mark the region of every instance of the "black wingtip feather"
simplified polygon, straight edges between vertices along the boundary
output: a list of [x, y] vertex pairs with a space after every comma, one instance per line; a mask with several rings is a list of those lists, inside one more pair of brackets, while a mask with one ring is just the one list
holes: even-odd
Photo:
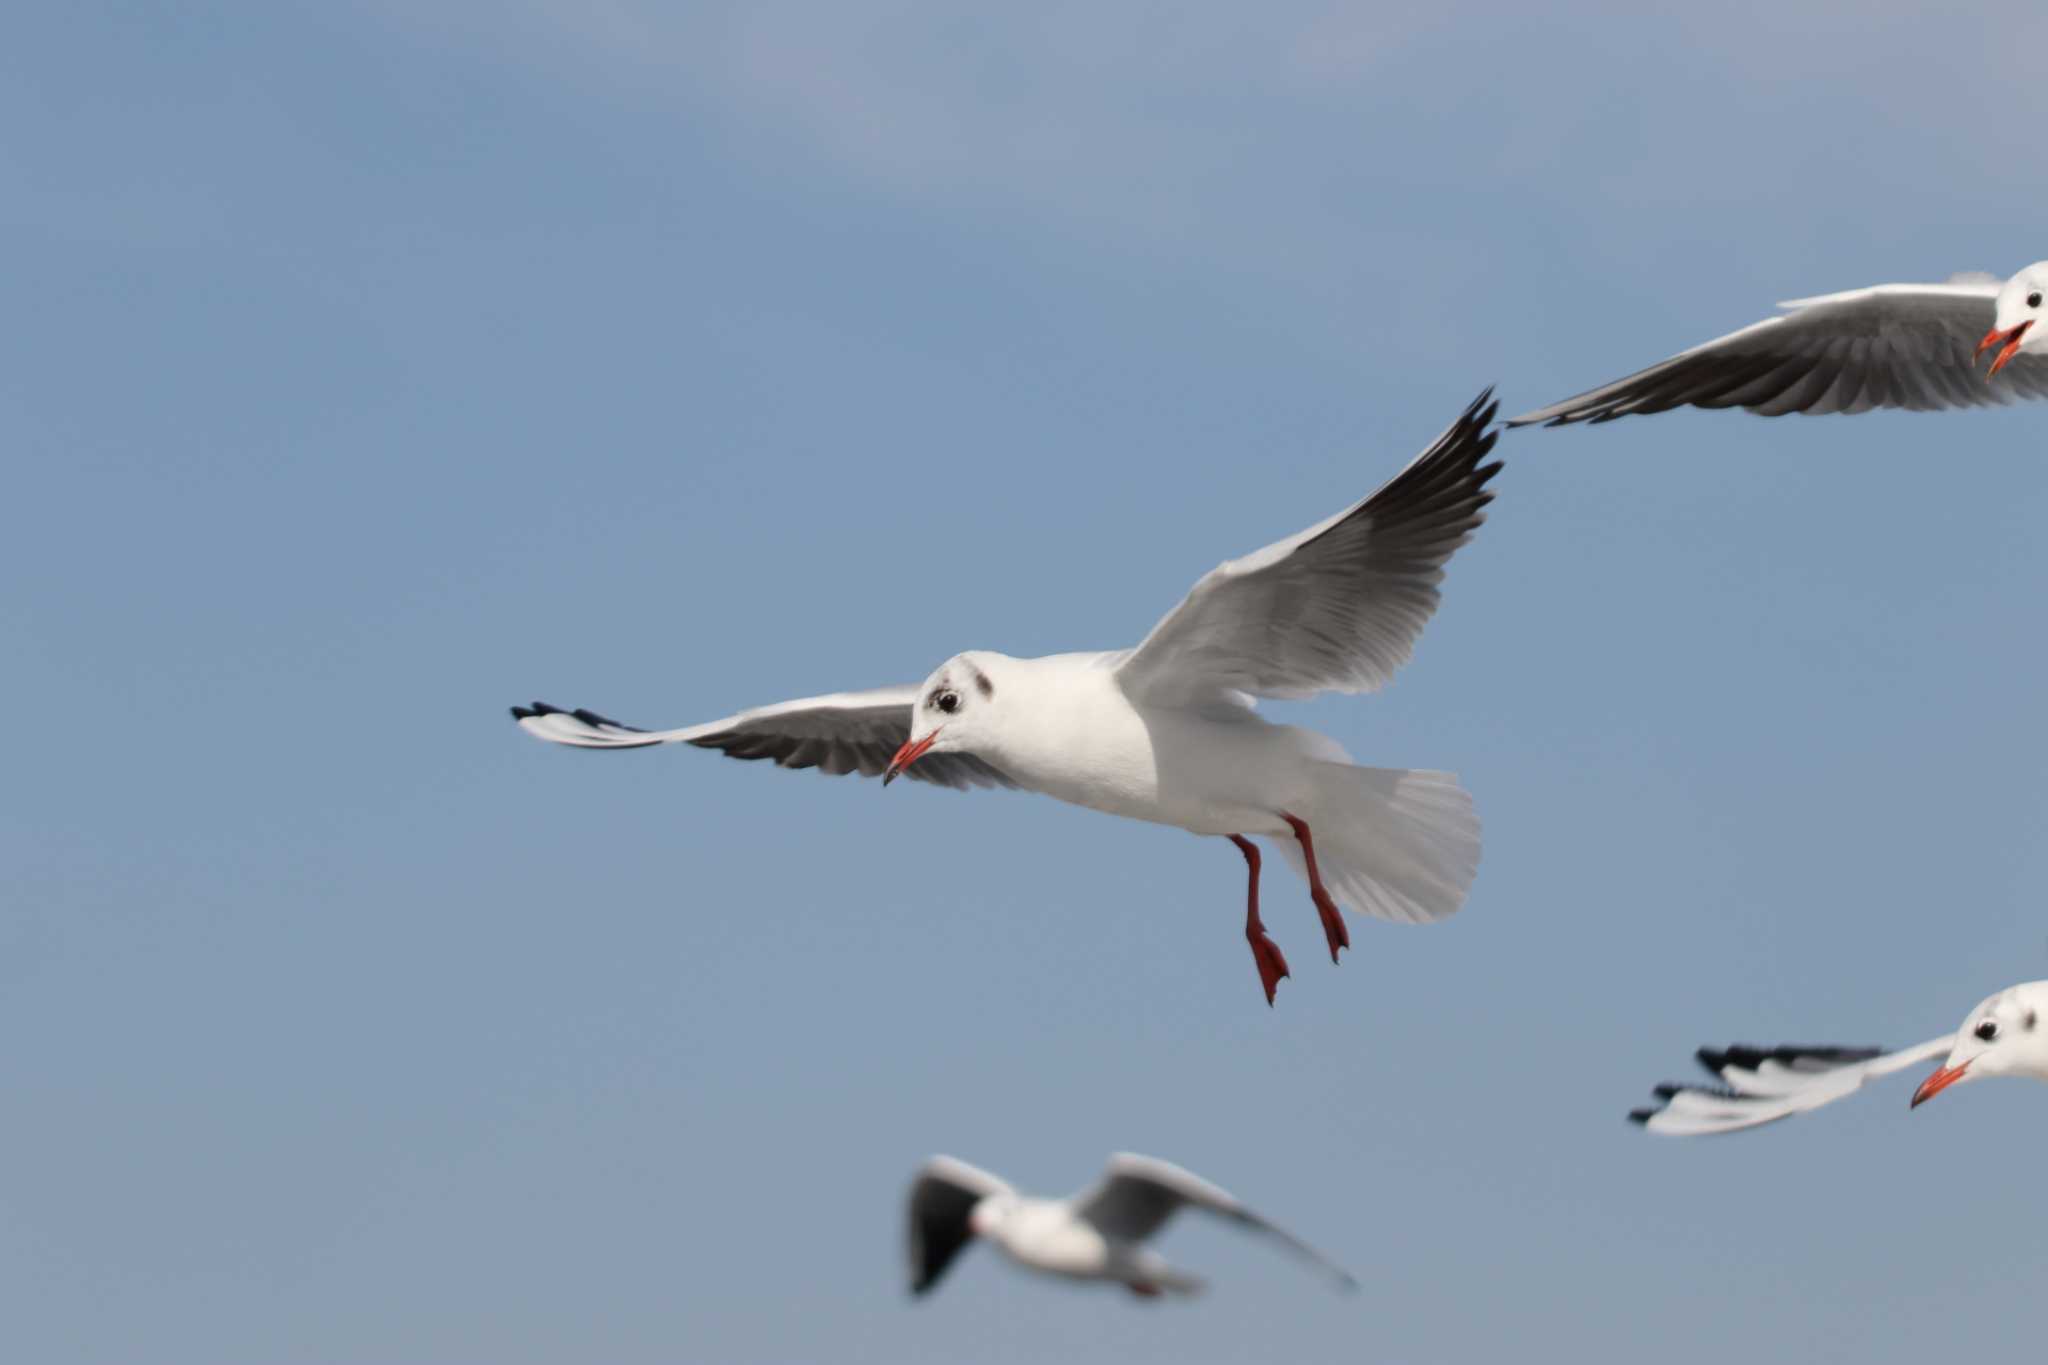
[[1652, 1117], [1661, 1112], [1660, 1108], [1642, 1107], [1630, 1111], [1627, 1116], [1630, 1121], [1640, 1125], [1646, 1126]]
[[1695, 1055], [1701, 1067], [1718, 1077], [1729, 1066], [1753, 1071], [1769, 1060], [1797, 1071], [1804, 1064], [1817, 1064], [1823, 1069], [1868, 1061], [1883, 1054], [1884, 1048], [1872, 1046], [1816, 1045], [1782, 1045], [1767, 1047], [1749, 1044], [1735, 1044], [1723, 1048], [1701, 1047]]
[[579, 721], [594, 726], [607, 727], [639, 733], [646, 733], [643, 728], [623, 724], [585, 708], [578, 708], [569, 713]]
[[567, 715], [584, 724], [594, 727], [608, 727], [622, 731], [637, 733], [647, 733], [643, 728], [625, 725], [586, 708], [567, 709], [536, 700], [528, 706], [512, 706], [510, 712], [515, 721], [560, 714]]
[[1480, 393], [1435, 445], [1427, 458], [1403, 473], [1410, 480], [1406, 492], [1413, 515], [1437, 509], [1460, 509], [1463, 515], [1474, 515], [1492, 501], [1494, 494], [1483, 486], [1499, 472], [1504, 462], [1480, 463], [1493, 450], [1501, 431], [1493, 425], [1498, 409], [1491, 385]]

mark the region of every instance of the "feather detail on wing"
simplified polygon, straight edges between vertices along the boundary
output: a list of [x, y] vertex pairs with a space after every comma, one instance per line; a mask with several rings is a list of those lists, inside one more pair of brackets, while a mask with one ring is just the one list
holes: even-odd
[[1865, 1083], [1947, 1053], [1955, 1041], [1951, 1034], [1892, 1053], [1873, 1047], [1804, 1046], [1701, 1048], [1695, 1056], [1720, 1085], [1669, 1083], [1654, 1088], [1659, 1104], [1634, 1110], [1629, 1117], [1653, 1133], [1670, 1137], [1720, 1134], [1759, 1126], [1827, 1105], [1857, 1092]]
[[[748, 710], [717, 721], [678, 729], [651, 731], [628, 726], [586, 709], [567, 710], [538, 701], [510, 712], [526, 732], [554, 743], [590, 749], [632, 749], [679, 742], [718, 750], [735, 759], [770, 759], [785, 768], [816, 768], [828, 774], [882, 775], [895, 751], [909, 738], [917, 685], [802, 699]], [[932, 753], [902, 773], [906, 777], [953, 788], [1013, 785], [1000, 772], [979, 758], [959, 753]]]
[[919, 1170], [907, 1197], [906, 1249], [910, 1274], [910, 1290], [913, 1295], [927, 1294], [973, 1237], [968, 1218], [976, 1203], [990, 1194], [1013, 1192], [1012, 1187], [994, 1175], [951, 1157], [942, 1155], [931, 1158]]
[[1497, 439], [1490, 425], [1496, 410], [1488, 389], [1424, 452], [1377, 492], [1314, 527], [1214, 569], [1122, 660], [1117, 673], [1125, 693], [1139, 702], [1183, 705], [1253, 696], [1300, 699], [1324, 691], [1362, 692], [1383, 687], [1412, 654], [1414, 642], [1438, 605], [1445, 564], [1480, 524], [1492, 493], [1484, 487], [1501, 466], [1481, 463]]
[[1346, 1288], [1356, 1287], [1356, 1279], [1314, 1248], [1244, 1206], [1226, 1191], [1171, 1163], [1131, 1153], [1114, 1154], [1098, 1182], [1071, 1201], [1076, 1215], [1106, 1235], [1126, 1242], [1140, 1242], [1156, 1234], [1182, 1206], [1194, 1206], [1271, 1237], [1299, 1256], [1319, 1267]]
[[1635, 374], [1509, 420], [1508, 427], [1601, 423], [1632, 414], [1651, 414], [1687, 405], [1704, 408], [1742, 407], [1761, 415], [1859, 413], [1879, 407], [1923, 411], [2000, 404], [2048, 395], [2048, 357], [2021, 353], [1993, 378], [1978, 367], [1977, 344], [1994, 321], [1998, 281], [1980, 279], [1937, 285], [1887, 285], [1789, 301], [1779, 306], [1789, 311], [1690, 349]]

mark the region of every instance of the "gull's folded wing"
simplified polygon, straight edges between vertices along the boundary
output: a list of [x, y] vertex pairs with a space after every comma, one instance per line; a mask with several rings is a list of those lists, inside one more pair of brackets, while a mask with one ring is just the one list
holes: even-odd
[[[540, 702], [510, 709], [521, 728], [541, 739], [576, 747], [599, 749], [632, 749], [679, 742], [718, 750], [738, 759], [771, 759], [784, 768], [817, 768], [829, 774], [881, 775], [898, 748], [908, 739], [917, 685], [808, 698], [757, 708], [704, 724], [661, 732], [629, 727], [585, 709], [568, 710]], [[999, 771], [972, 755], [934, 752], [903, 772], [906, 777], [954, 788], [1013, 785]]]
[[1894, 1053], [1871, 1047], [1805, 1046], [1701, 1048], [1696, 1055], [1701, 1065], [1721, 1083], [1717, 1085], [1667, 1083], [1654, 1089], [1660, 1104], [1632, 1111], [1629, 1117], [1653, 1133], [1668, 1136], [1712, 1135], [1755, 1127], [1814, 1109], [1851, 1095], [1869, 1081], [1946, 1054], [1954, 1043], [1953, 1035], [1946, 1035]]
[[1988, 378], [1975, 357], [1976, 345], [1993, 324], [1998, 282], [1980, 279], [1936, 285], [1886, 285], [1782, 303], [1790, 311], [1690, 349], [1626, 378], [1509, 420], [1508, 425], [1596, 423], [1690, 405], [1705, 408], [1743, 407], [1760, 415], [1858, 413], [1877, 408], [1928, 410], [2000, 404], [2048, 395], [2048, 356], [2019, 354], [1996, 376]]
[[1118, 666], [1119, 682], [1134, 700], [1181, 705], [1222, 697], [1303, 698], [1328, 690], [1359, 692], [1381, 688], [1410, 656], [1416, 639], [1438, 604], [1445, 563], [1480, 524], [1492, 493], [1484, 488], [1500, 464], [1482, 464], [1498, 434], [1489, 428], [1496, 410], [1488, 389], [1424, 452], [1377, 492], [1316, 526], [1210, 571]]

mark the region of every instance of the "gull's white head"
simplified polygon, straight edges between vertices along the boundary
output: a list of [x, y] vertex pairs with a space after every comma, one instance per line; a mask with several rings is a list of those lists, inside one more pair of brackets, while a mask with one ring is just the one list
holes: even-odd
[[1955, 1084], [1988, 1076], [2016, 1075], [2048, 1080], [2048, 981], [2020, 984], [1987, 998], [1970, 1013], [1956, 1035], [1956, 1041], [1945, 1063], [1918, 1087], [1911, 1103], [1915, 1107]]
[[909, 739], [896, 752], [884, 775], [884, 786], [927, 753], [974, 752], [990, 734], [997, 714], [998, 684], [994, 672], [1001, 657], [977, 650], [954, 656], [932, 673], [924, 683], [913, 706]]
[[968, 1216], [968, 1226], [973, 1235], [986, 1239], [999, 1240], [1003, 1225], [1018, 1203], [1016, 1195], [1005, 1193], [995, 1193], [983, 1197], [971, 1209]]
[[1996, 297], [1993, 327], [1977, 345], [1976, 356], [1997, 348], [1987, 376], [1994, 375], [2018, 354], [2048, 352], [2048, 328], [2035, 325], [2045, 317], [2043, 309], [2048, 306], [2048, 262], [2039, 262], [2020, 271], [2009, 279]]

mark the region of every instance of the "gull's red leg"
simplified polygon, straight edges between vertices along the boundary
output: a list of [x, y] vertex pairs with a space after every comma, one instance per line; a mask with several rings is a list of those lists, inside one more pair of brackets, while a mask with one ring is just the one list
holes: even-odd
[[1279, 980], [1289, 975], [1288, 966], [1279, 948], [1267, 935], [1259, 915], [1258, 894], [1261, 859], [1257, 846], [1242, 835], [1228, 836], [1244, 855], [1249, 869], [1248, 905], [1245, 934], [1251, 948], [1269, 1006], [1273, 1004]]
[[1348, 932], [1341, 912], [1321, 881], [1310, 830], [1306, 822], [1291, 814], [1282, 811], [1281, 816], [1290, 826], [1303, 850], [1312, 898], [1321, 918], [1333, 963], [1337, 963], [1339, 949], [1351, 946]]

